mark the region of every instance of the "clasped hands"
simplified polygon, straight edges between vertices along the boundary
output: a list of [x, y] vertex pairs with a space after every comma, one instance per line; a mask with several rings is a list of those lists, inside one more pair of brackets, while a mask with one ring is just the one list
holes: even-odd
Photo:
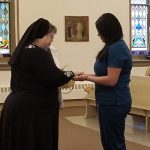
[[73, 79], [77, 81], [82, 81], [87, 80], [88, 76], [88, 75], [83, 72], [75, 72], [77, 73], [73, 73], [75, 74]]

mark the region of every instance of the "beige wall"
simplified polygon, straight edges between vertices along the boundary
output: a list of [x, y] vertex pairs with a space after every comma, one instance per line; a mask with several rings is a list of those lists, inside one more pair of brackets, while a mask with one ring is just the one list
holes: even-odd
[[0, 71], [0, 87], [9, 87], [10, 85], [10, 79], [11, 75], [10, 71]]
[[[124, 38], [127, 43], [129, 43], [129, 0], [88, 0], [90, 1], [84, 0], [29, 0], [19, 0], [19, 17], [20, 37], [30, 23], [31, 24], [36, 18], [42, 17], [47, 19], [57, 26], [58, 32], [55, 38], [53, 43], [59, 52], [59, 58], [62, 66], [69, 64], [69, 68], [68, 66], [67, 69], [73, 69], [74, 71], [78, 71], [93, 72], [93, 64], [95, 60], [96, 53], [102, 48], [102, 43], [97, 35], [95, 26], [95, 22], [101, 13], [110, 12], [116, 15], [120, 21], [122, 25], [124, 33]], [[65, 42], [64, 27], [64, 16], [89, 16], [89, 42]]]

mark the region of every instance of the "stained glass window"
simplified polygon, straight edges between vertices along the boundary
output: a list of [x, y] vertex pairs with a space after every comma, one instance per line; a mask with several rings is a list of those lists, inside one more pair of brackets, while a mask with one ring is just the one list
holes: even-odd
[[0, 54], [9, 54], [10, 52], [10, 31], [9, 16], [9, 2], [5, 2], [7, 1], [3, 2], [0, 2]]
[[131, 49], [134, 53], [134, 51], [137, 52], [145, 51], [145, 53], [148, 49], [148, 28], [147, 17], [148, 13], [147, 0], [131, 0]]

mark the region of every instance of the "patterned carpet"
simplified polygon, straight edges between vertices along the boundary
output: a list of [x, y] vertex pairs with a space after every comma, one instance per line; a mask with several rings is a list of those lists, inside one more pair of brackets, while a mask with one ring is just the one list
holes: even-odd
[[[102, 146], [101, 145], [99, 134], [99, 132], [77, 125], [74, 124], [67, 120], [65, 117], [70, 116], [79, 116], [79, 115], [83, 116], [85, 113], [85, 108], [83, 107], [67, 107], [60, 111], [60, 120], [59, 145], [59, 150], [103, 150]], [[126, 141], [127, 149], [128, 150], [150, 150], [150, 147], [143, 146], [134, 142]]]

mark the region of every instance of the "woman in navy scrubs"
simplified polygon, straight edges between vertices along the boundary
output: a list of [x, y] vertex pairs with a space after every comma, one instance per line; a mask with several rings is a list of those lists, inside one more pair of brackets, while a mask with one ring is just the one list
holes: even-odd
[[131, 97], [129, 85], [130, 79], [130, 74], [132, 67], [132, 58], [128, 47], [123, 39], [123, 35], [122, 28], [118, 20], [114, 15], [109, 13], [106, 13], [100, 16], [96, 22], [96, 26], [98, 33], [98, 35], [104, 43], [104, 46], [100, 52], [98, 53], [94, 67], [95, 75], [86, 74], [76, 77], [76, 80], [86, 80], [91, 81], [95, 83], [95, 89], [96, 101], [98, 109], [99, 122], [100, 126], [101, 139], [104, 150], [126, 150], [124, 133], [125, 127], [125, 119], [131, 108]]

